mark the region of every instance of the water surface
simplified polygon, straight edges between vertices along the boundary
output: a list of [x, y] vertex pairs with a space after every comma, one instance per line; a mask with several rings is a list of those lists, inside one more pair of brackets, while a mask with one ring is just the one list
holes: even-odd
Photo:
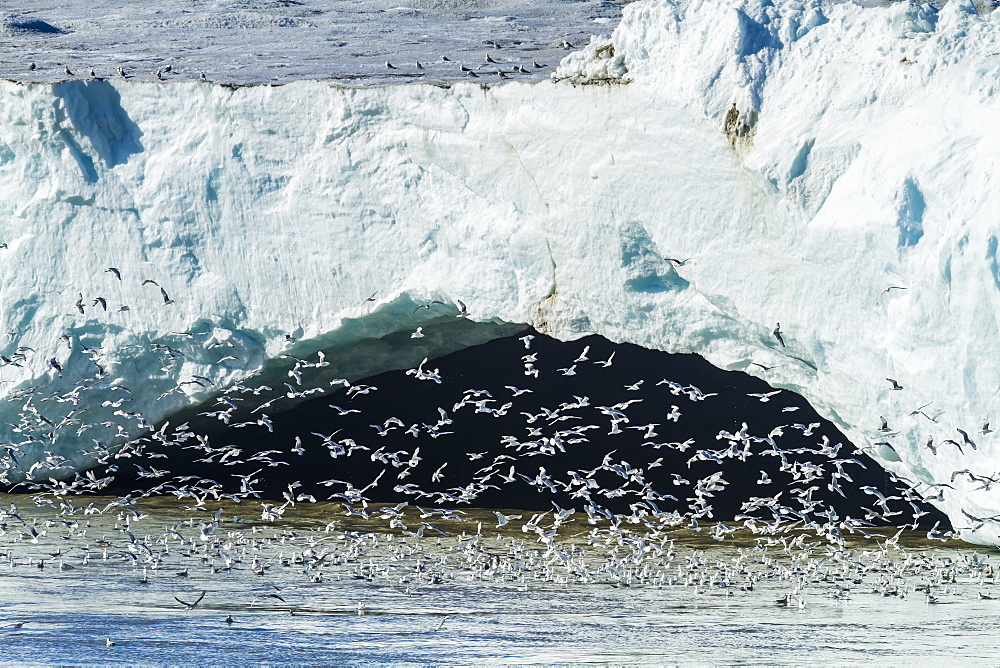
[[[255, 664], [654, 662], [666, 663], [987, 662], [996, 658], [1000, 601], [978, 596], [1000, 596], [994, 577], [998, 553], [903, 532], [895, 541], [851, 540], [843, 551], [806, 534], [764, 538], [742, 531], [721, 542], [690, 530], [595, 526], [571, 515], [548, 546], [542, 534], [524, 527], [532, 513], [499, 528], [493, 511], [467, 510], [462, 522], [405, 506], [392, 528], [393, 506], [371, 506], [372, 518], [346, 517], [340, 504], [298, 504], [270, 522], [260, 520], [260, 502], [223, 506], [218, 525], [212, 527], [216, 507], [193, 511], [170, 499], [145, 499], [133, 508], [114, 505], [102, 514], [34, 507], [30, 496], [6, 496], [0, 502], [18, 512], [5, 518], [0, 565], [0, 657], [11, 663]], [[176, 600], [195, 602], [203, 590], [206, 596], [191, 611]], [[552, 515], [537, 521], [541, 529], [552, 526]], [[412, 534], [422, 522], [429, 523], [421, 538]], [[92, 507], [102, 510], [113, 499], [101, 499]], [[775, 603], [794, 592], [789, 606]]]

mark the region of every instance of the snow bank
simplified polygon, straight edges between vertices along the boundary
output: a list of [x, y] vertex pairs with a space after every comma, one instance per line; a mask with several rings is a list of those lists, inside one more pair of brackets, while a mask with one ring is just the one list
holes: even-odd
[[[0, 242], [0, 313], [4, 356], [29, 345], [20, 367], [0, 366], [0, 384], [9, 401], [0, 407], [0, 432], [23, 468], [53, 449], [86, 462], [86, 449], [125, 437], [98, 422], [119, 409], [128, 435], [206, 397], [217, 387], [238, 380], [285, 352], [333, 351], [346, 375], [403, 365], [403, 352], [351, 365], [360, 343], [422, 325], [454, 322], [460, 299], [476, 322], [533, 326], [565, 340], [592, 333], [657, 349], [699, 353], [721, 368], [745, 370], [801, 394], [862, 447], [931, 496], [948, 484], [938, 504], [971, 541], [999, 543], [998, 524], [967, 519], [1000, 513], [991, 485], [955, 470], [989, 478], [1000, 468], [1000, 441], [981, 425], [995, 417], [1000, 300], [996, 100], [998, 18], [953, 1], [940, 11], [903, 2], [883, 8], [821, 2], [643, 0], [628, 6], [620, 28], [567, 60], [556, 76], [577, 81], [623, 79], [627, 85], [582, 86], [563, 81], [497, 86], [406, 86], [350, 90], [304, 81], [277, 88], [92, 82], [0, 86]], [[500, 331], [448, 326], [438, 342], [442, 351], [487, 338]], [[38, 387], [69, 393], [85, 378], [77, 400], [41, 402]], [[770, 335], [779, 321], [787, 348]], [[416, 310], [433, 299], [447, 305]]]

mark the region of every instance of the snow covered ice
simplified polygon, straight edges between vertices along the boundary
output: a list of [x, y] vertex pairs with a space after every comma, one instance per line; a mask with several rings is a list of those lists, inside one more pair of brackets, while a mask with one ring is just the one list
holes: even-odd
[[[551, 79], [471, 79], [455, 67], [434, 70], [433, 82], [346, 87], [337, 71], [376, 75], [339, 51], [327, 70], [314, 64], [287, 77], [259, 64], [278, 62], [268, 53], [241, 69], [235, 52], [191, 54], [173, 81], [155, 82], [149, 62], [140, 76], [99, 80], [61, 75], [59, 65], [110, 72], [119, 56], [103, 41], [92, 66], [77, 49], [72, 62], [50, 49], [73, 34], [2, 24], [21, 57], [44, 65], [37, 74], [7, 60], [0, 89], [0, 218], [3, 355], [27, 345], [34, 349], [22, 366], [0, 368], [5, 396], [0, 419], [16, 423], [28, 386], [69, 389], [101, 364], [110, 377], [80, 402], [94, 417], [125, 409], [128, 435], [210, 395], [213, 388], [185, 381], [200, 375], [221, 386], [244, 377], [287, 351], [300, 356], [324, 349], [345, 377], [357, 378], [509, 333], [524, 324], [566, 340], [593, 333], [655, 349], [698, 353], [721, 368], [743, 370], [800, 394], [884, 465], [934, 497], [941, 483], [955, 486], [937, 502], [969, 542], [1000, 543], [996, 522], [971, 523], [1000, 513], [1000, 501], [991, 485], [954, 471], [989, 477], [1000, 471], [1000, 439], [983, 422], [997, 421], [1000, 284], [995, 110], [1000, 14], [981, 14], [968, 2], [879, 6], [813, 1], [642, 0], [626, 6], [619, 27], [567, 57]], [[360, 360], [349, 352], [387, 334], [437, 324], [446, 332], [416, 351], [385, 348]], [[58, 430], [56, 447], [83, 465], [91, 438], [115, 439], [116, 425], [79, 436], [69, 423]], [[97, 30], [115, 22], [69, 20], [53, 7], [30, 16], [64, 31]], [[287, 82], [284, 86], [223, 86], [197, 81], [198, 58], [227, 63], [214, 79], [232, 83]], [[446, 315], [413, 308], [432, 299], [450, 305]], [[115, 384], [132, 390], [129, 407], [100, 406], [124, 394]], [[166, 365], [169, 352], [150, 343], [185, 349], [183, 360]], [[547, 32], [545, 56], [568, 53]], [[474, 322], [454, 320], [461, 299]], [[44, 449], [28, 444], [22, 467]], [[13, 444], [20, 439], [4, 425], [0, 436]], [[771, 336], [778, 322], [787, 348]]]
[[[202, 73], [212, 82], [236, 85], [285, 83], [305, 79], [319, 79], [348, 86], [372, 86], [417, 80], [443, 86], [455, 78], [496, 80], [495, 72], [502, 67], [511, 78], [536, 79], [548, 76], [569, 45], [585, 43], [591, 34], [617, 24], [625, 0], [549, 0], [543, 4], [514, 0], [422, 0], [404, 5], [385, 0], [203, 0], [196, 3], [170, 0], [112, 7], [81, 0], [5, 2], [0, 18], [0, 32], [6, 56], [0, 64], [0, 77], [33, 82], [55, 82], [65, 78], [64, 66], [83, 77], [93, 68], [97, 76], [118, 78], [117, 67], [122, 67], [130, 79], [152, 81], [158, 68], [168, 80], [197, 81]], [[460, 63], [473, 72], [461, 72]], [[518, 64], [526, 71], [512, 70]]]

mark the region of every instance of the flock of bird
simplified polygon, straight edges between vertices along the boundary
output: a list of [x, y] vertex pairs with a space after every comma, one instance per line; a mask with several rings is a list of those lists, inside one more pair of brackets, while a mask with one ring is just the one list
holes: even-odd
[[[75, 72], [67, 65], [62, 65], [62, 74], [72, 79], [83, 78], [100, 81], [115, 77], [123, 80], [136, 77], [136, 72], [127, 71], [123, 66], [118, 66], [113, 74], [98, 75], [94, 68], [90, 68], [87, 74], [79, 74]], [[177, 74], [172, 64], [167, 64], [160, 68], [156, 69], [153, 77], [158, 81], [165, 81], [171, 75]], [[28, 71], [33, 72], [40, 71], [35, 62], [30, 62], [27, 67]], [[208, 79], [205, 73], [201, 72], [198, 77], [204, 81]]]
[[[703, 594], [749, 595], [764, 582], [784, 589], [778, 605], [803, 607], [818, 585], [840, 600], [863, 591], [886, 597], [921, 593], [927, 603], [945, 602], [966, 582], [985, 600], [994, 581], [994, 566], [977, 557], [960, 562], [907, 552], [899, 543], [905, 530], [917, 530], [928, 511], [918, 490], [893, 476], [894, 490], [860, 486], [871, 502], [847, 513], [831, 504], [871, 462], [861, 452], [818, 433], [820, 423], [789, 421], [766, 428], [718, 429], [708, 444], [683, 434], [684, 416], [716, 400], [718, 394], [669, 378], [638, 377], [614, 387], [593, 380], [619, 362], [615, 349], [596, 357], [588, 344], [570, 354], [540, 356], [533, 333], [518, 337], [519, 358], [508, 360], [520, 383], [462, 389], [423, 416], [376, 415], [378, 385], [321, 375], [332, 364], [323, 352], [301, 357], [285, 353], [284, 389], [275, 389], [256, 374], [222, 389], [206, 374], [181, 378], [172, 372], [190, 356], [219, 365], [244, 357], [238, 341], [218, 341], [207, 331], [174, 332], [167, 339], [130, 344], [136, 359], [156, 355], [167, 395], [190, 387], [213, 392], [196, 419], [226, 427], [212, 436], [186, 423], [154, 425], [128, 405], [134, 401], [99, 348], [74, 335], [62, 334], [47, 362], [54, 376], [80, 374], [70, 388], [20, 387], [5, 398], [20, 405], [19, 422], [7, 424], [3, 478], [20, 497], [0, 514], [0, 533], [9, 543], [0, 553], [0, 566], [65, 571], [88, 567], [116, 568], [144, 586], [166, 577], [199, 580], [201, 589], [174, 598], [188, 612], [211, 600], [213, 578], [240, 571], [262, 578], [245, 605], [294, 611], [294, 588], [350, 580], [395, 585], [410, 593], [458, 580], [502, 582], [523, 588], [537, 581], [635, 586], [688, 586]], [[303, 427], [281, 442], [278, 412], [307, 400], [324, 404], [330, 428]], [[449, 369], [431, 368], [427, 358], [397, 378], [414, 388], [449, 392]], [[414, 307], [429, 319], [409, 335], [418, 341], [430, 324], [470, 316], [465, 306], [435, 301]], [[678, 545], [696, 536], [734, 543], [735, 558], [712, 561], [699, 546], [684, 555]], [[532, 398], [541, 380], [560, 379], [564, 399], [544, 406]], [[549, 510], [484, 510], [482, 501], [499, 495], [512, 506], [535, 505], [548, 494]], [[78, 293], [73, 310], [107, 312], [112, 299]], [[754, 488], [732, 516], [719, 516], [716, 499]], [[1, 360], [3, 368], [31, 365], [35, 349], [22, 345]], [[67, 452], [60, 442], [69, 434], [80, 440], [93, 431], [105, 434], [82, 452]], [[748, 393], [747, 400], [769, 405], [792, 395], [778, 390]], [[158, 290], [157, 309], [174, 304], [164, 287], [147, 278], [140, 287]], [[101, 496], [116, 485], [117, 476], [140, 486], [116, 497]], [[585, 375], [602, 390], [600, 401], [578, 393]], [[928, 541], [947, 541], [953, 534], [936, 524], [924, 533]], [[494, 420], [505, 432], [490, 443], [482, 440]], [[117, 267], [108, 267], [109, 281], [128, 280]], [[901, 573], [919, 578], [917, 584], [900, 587]], [[250, 431], [241, 444], [218, 442]], [[790, 416], [801, 408], [791, 402], [779, 411]], [[295, 516], [308, 516], [313, 526], [296, 525]], [[196, 473], [174, 473], [182, 461]], [[279, 490], [268, 480], [289, 479]]]
[[[368, 520], [335, 512], [332, 504], [318, 504], [303, 512], [292, 511], [280, 524], [257, 523], [229, 514], [234, 506], [184, 518], [175, 507], [152, 503], [143, 513], [134, 505], [112, 501], [90, 512], [63, 500], [60, 514], [46, 517], [39, 508], [10, 507], [2, 512], [5, 531], [14, 538], [0, 552], [0, 568], [8, 577], [105, 578], [127, 589], [130, 600], [147, 597], [154, 606], [216, 618], [218, 625], [253, 625], [257, 615], [379, 614], [414, 599], [413, 606], [435, 606], [444, 617], [426, 632], [440, 631], [451, 615], [462, 614], [441, 605], [458, 588], [483, 587], [511, 602], [521, 593], [569, 585], [622, 589], [644, 587], [677, 592], [689, 597], [752, 598], [762, 605], [796, 608], [850, 604], [851, 599], [909, 601], [929, 605], [993, 601], [998, 597], [995, 559], [987, 555], [901, 546], [899, 532], [880, 532], [881, 540], [838, 544], [802, 531], [741, 541], [729, 547], [694, 540], [692, 532], [661, 523], [638, 530], [601, 520], [592, 523], [567, 510], [535, 513], [527, 521], [496, 511], [422, 508], [411, 504], [379, 504]], [[121, 638], [107, 638], [108, 647], [123, 643]], [[12, 622], [19, 629], [33, 620]]]
[[[261, 497], [265, 469], [297, 466], [308, 448], [329, 455], [332, 476], [316, 483], [330, 491], [321, 500], [342, 499], [352, 512], [366, 516], [367, 492], [383, 496], [388, 492], [441, 505], [472, 505], [482, 493], [511, 485], [560, 495], [580, 504], [591, 522], [603, 518], [616, 524], [652, 522], [694, 528], [714, 518], [712, 498], [731, 483], [725, 479], [725, 466], [753, 458], [773, 458], [787, 479], [775, 484], [763, 469], [757, 484], [778, 492], [750, 497], [730, 524], [715, 522], [708, 531], [717, 538], [743, 527], [763, 534], [805, 528], [839, 543], [844, 531], [866, 533], [868, 526], [897, 524], [905, 512], [913, 529], [924, 514], [920, 494], [906, 488], [887, 496], [874, 487], [863, 488], [874, 498], [859, 518], [843, 517], [815, 497], [819, 487], [844, 497], [843, 484], [853, 482], [851, 468], [867, 466], [824, 435], [811, 447], [782, 448], [782, 436], [791, 431], [810, 438], [818, 424], [787, 423], [754, 434], [745, 422], [737, 431], [718, 430], [715, 448], [697, 444], [694, 438], [662, 439], [659, 432], [681, 420], [684, 402], [701, 403], [716, 395], [666, 378], [646, 385], [643, 378], [622, 386], [620, 399], [600, 406], [568, 389], [566, 400], [552, 407], [532, 405], [530, 382], [541, 374], [537, 354], [531, 350], [532, 335], [522, 336], [524, 387], [509, 385], [500, 390], [468, 389], [430, 416], [412, 421], [393, 416], [380, 417], [367, 434], [305, 432], [283, 447], [269, 441], [274, 429], [271, 412], [338, 387], [345, 401], [328, 405], [339, 418], [361, 413], [357, 400], [377, 390], [376, 386], [335, 378], [321, 386], [304, 387], [304, 374], [330, 365], [321, 351], [314, 362], [285, 354], [291, 363], [284, 392], [245, 381], [219, 392], [201, 414], [231, 428], [261, 431], [260, 448], [215, 444], [186, 424], [154, 428], [139, 411], [128, 410], [132, 392], [103, 368], [99, 351], [86, 349], [96, 373], [63, 392], [32, 387], [15, 390], [7, 400], [22, 403], [19, 424], [9, 426], [23, 440], [6, 444], [3, 476], [16, 490], [55, 494], [97, 493], [110, 484], [123, 465], [133, 477], [150, 483], [135, 496], [171, 494], [201, 510], [211, 501], [240, 502]], [[467, 439], [449, 428], [460, 415], [482, 419], [499, 417], [523, 415], [522, 434], [506, 434], [482, 452], [458, 453], [450, 443], [429, 454], [427, 442]], [[186, 357], [185, 348], [220, 348], [206, 333], [178, 332], [181, 343], [150, 342], [136, 354], [155, 353], [166, 371]], [[79, 438], [93, 428], [111, 432], [111, 441], [125, 439], [136, 427], [149, 433], [118, 446], [94, 437], [92, 447], [68, 457], [56, 447], [62, 433]], [[171, 477], [170, 460], [184, 458], [229, 473], [228, 482], [199, 476]], [[263, 504], [263, 518], [279, 518], [288, 505], [317, 498], [296, 479], [284, 493], [284, 504]], [[554, 372], [566, 377], [581, 374], [584, 366], [605, 370], [614, 363], [614, 354], [591, 361], [587, 348]], [[342, 479], [352, 460], [366, 458], [381, 471], [364, 484]], [[448, 469], [460, 455], [483, 465], [456, 486]], [[416, 382], [441, 384], [441, 369], [429, 369], [426, 360], [404, 373]], [[567, 457], [582, 463], [581, 450], [593, 455], [597, 448], [606, 453], [598, 465], [557, 470]], [[650, 401], [662, 406], [659, 422], [635, 420], [635, 405]], [[638, 438], [641, 461], [614, 455], [631, 434]], [[195, 374], [163, 392], [183, 391], [186, 384], [211, 389], [212, 379]], [[750, 394], [762, 403], [770, 402], [779, 391]], [[63, 364], [55, 355], [47, 362], [57, 374], [63, 374]], [[83, 344], [64, 335], [68, 355]], [[413, 445], [397, 449], [390, 435], [412, 441]], [[148, 279], [142, 283], [161, 287], [163, 305], [172, 303], [163, 287]], [[76, 471], [82, 458], [96, 465], [83, 473]], [[631, 513], [615, 514], [607, 505], [627, 506]], [[21, 364], [27, 351], [9, 359], [9, 364]], [[222, 352], [238, 353], [230, 341]], [[82, 293], [74, 306], [84, 310]], [[458, 317], [469, 315], [462, 304]]]
[[[480, 64], [457, 63], [446, 55], [440, 55], [437, 67], [454, 68], [462, 76], [474, 78], [485, 76], [496, 77], [502, 79], [512, 76], [532, 74], [548, 69], [548, 65], [533, 61], [529, 64], [487, 53]], [[75, 71], [68, 65], [62, 65], [62, 74], [71, 79], [82, 78], [99, 81], [116, 78], [123, 80], [143, 76], [136, 72], [127, 70], [124, 66], [118, 66], [113, 74], [98, 74], [94, 68], [90, 68], [85, 75]], [[386, 71], [399, 72], [405, 71], [409, 76], [423, 76], [428, 65], [417, 60], [410, 66], [395, 64], [386, 59], [384, 66]], [[184, 74], [175, 69], [173, 64], [168, 64], [156, 69], [153, 78], [158, 81], [166, 81], [173, 76], [180, 74], [182, 78], [186, 78]], [[40, 71], [35, 62], [30, 62], [26, 68], [31, 72]], [[574, 45], [564, 40], [559, 47], [570, 50]], [[489, 42], [496, 52], [502, 48], [498, 42]], [[203, 72], [199, 72], [199, 80], [208, 81], [207, 75]]]
[[[529, 66], [519, 62], [513, 62], [506, 59], [496, 59], [487, 52], [481, 64], [471, 67], [461, 63], [458, 64], [458, 71], [461, 75], [474, 78], [482, 76], [494, 76], [502, 79], [520, 74], [532, 74], [545, 69], [549, 66], [533, 61]], [[408, 68], [414, 75], [421, 75], [426, 66], [419, 61], [415, 61], [412, 68]], [[393, 65], [388, 59], [384, 64], [387, 70], [399, 71], [402, 66]], [[442, 55], [439, 63], [452, 65], [452, 61], [448, 56]], [[572, 48], [571, 43], [563, 41], [563, 48], [567, 49]]]

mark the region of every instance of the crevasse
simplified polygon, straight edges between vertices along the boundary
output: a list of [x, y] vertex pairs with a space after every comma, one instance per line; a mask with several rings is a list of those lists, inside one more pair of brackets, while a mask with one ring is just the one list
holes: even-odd
[[[997, 544], [999, 524], [968, 519], [1000, 513], [1000, 499], [993, 487], [957, 470], [988, 478], [998, 472], [998, 439], [983, 423], [996, 418], [1000, 372], [996, 359], [1000, 281], [998, 266], [996, 83], [1000, 78], [1000, 16], [977, 14], [971, 3], [951, 2], [939, 10], [904, 2], [882, 8], [814, 1], [643, 0], [628, 6], [616, 32], [568, 58], [551, 82], [345, 89], [315, 81], [252, 87], [95, 81], [0, 86], [0, 250], [2, 354], [28, 346], [23, 363], [0, 367], [0, 431], [15, 471], [56, 450], [84, 466], [94, 442], [117, 442], [212, 394], [201, 375], [219, 387], [245, 377], [285, 352], [339, 351], [336, 372], [355, 378], [508, 333], [527, 323], [564, 340], [592, 333], [666, 351], [699, 353], [720, 368], [745, 370], [801, 394], [864, 449], [936, 501], [968, 541]], [[349, 352], [388, 333], [453, 318], [460, 299], [479, 326], [454, 326], [421, 349], [383, 347], [358, 356]], [[29, 387], [69, 390], [82, 383], [80, 406], [27, 401]], [[432, 299], [447, 303], [447, 314], [414, 307]], [[770, 334], [779, 321], [787, 348]], [[40, 414], [54, 425], [23, 424]], [[101, 406], [128, 394], [128, 404]]]

